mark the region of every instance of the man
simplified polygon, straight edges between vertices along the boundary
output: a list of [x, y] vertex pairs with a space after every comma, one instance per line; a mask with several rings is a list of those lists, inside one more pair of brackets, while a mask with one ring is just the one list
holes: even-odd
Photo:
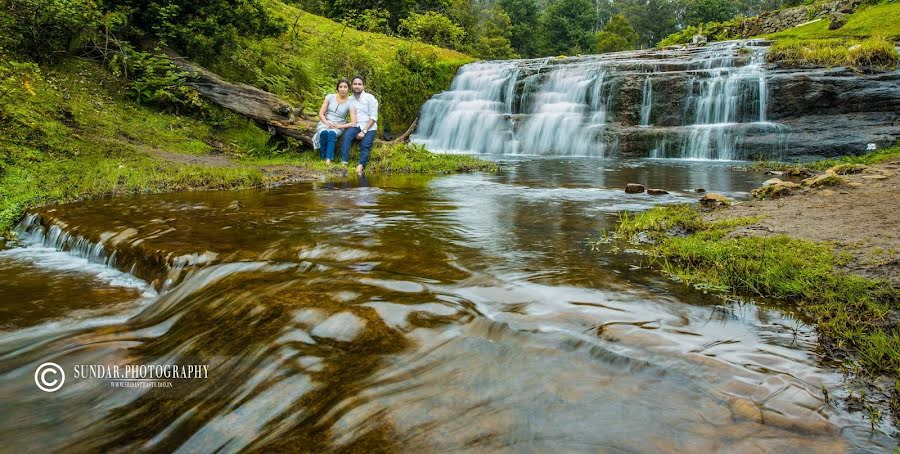
[[344, 135], [341, 148], [342, 163], [347, 164], [349, 160], [350, 149], [354, 141], [360, 140], [360, 156], [359, 163], [356, 169], [357, 174], [362, 174], [369, 158], [370, 151], [375, 139], [377, 130], [378, 102], [374, 96], [364, 91], [364, 79], [360, 76], [355, 76], [351, 82], [351, 88], [353, 95], [350, 100], [351, 108], [355, 109], [357, 125], [347, 129]]

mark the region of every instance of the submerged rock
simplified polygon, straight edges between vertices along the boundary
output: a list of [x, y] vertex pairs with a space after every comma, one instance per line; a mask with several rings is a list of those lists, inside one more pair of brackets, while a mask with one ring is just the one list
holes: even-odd
[[645, 187], [643, 185], [634, 183], [627, 183], [625, 189], [625, 193], [642, 193], [645, 191]]
[[670, 194], [666, 191], [661, 189], [647, 189], [647, 194], [652, 195], [665, 195]]

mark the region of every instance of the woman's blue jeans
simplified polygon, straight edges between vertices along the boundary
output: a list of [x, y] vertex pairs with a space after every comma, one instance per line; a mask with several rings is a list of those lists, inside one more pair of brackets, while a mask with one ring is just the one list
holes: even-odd
[[337, 137], [337, 135], [334, 131], [328, 130], [323, 130], [320, 134], [320, 156], [324, 158], [329, 160], [333, 160]]

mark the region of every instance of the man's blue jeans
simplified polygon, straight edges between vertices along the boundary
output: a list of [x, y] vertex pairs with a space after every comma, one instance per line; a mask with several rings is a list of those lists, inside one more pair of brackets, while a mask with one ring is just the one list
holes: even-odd
[[334, 151], [336, 146], [337, 136], [335, 132], [330, 130], [323, 130], [320, 134], [319, 143], [320, 141], [320, 156], [326, 159], [330, 160], [334, 160]]
[[[360, 155], [359, 164], [365, 167], [367, 164], [372, 146], [376, 136], [376, 131], [370, 129], [360, 141]], [[358, 127], [353, 127], [346, 130], [344, 134], [341, 150], [342, 162], [349, 162], [350, 149], [357, 136], [362, 129]]]

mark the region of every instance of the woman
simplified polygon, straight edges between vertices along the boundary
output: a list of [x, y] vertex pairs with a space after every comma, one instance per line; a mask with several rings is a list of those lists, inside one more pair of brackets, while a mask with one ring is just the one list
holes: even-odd
[[[345, 129], [352, 127], [356, 124], [355, 111], [351, 106], [349, 95], [350, 82], [342, 78], [336, 84], [337, 93], [327, 95], [319, 111], [318, 116], [320, 120], [317, 126], [316, 133], [313, 138], [314, 148], [319, 149], [322, 156], [326, 159], [326, 163], [330, 164], [334, 157], [334, 151], [337, 138], [341, 136]], [[348, 113], [351, 121], [347, 122]]]

